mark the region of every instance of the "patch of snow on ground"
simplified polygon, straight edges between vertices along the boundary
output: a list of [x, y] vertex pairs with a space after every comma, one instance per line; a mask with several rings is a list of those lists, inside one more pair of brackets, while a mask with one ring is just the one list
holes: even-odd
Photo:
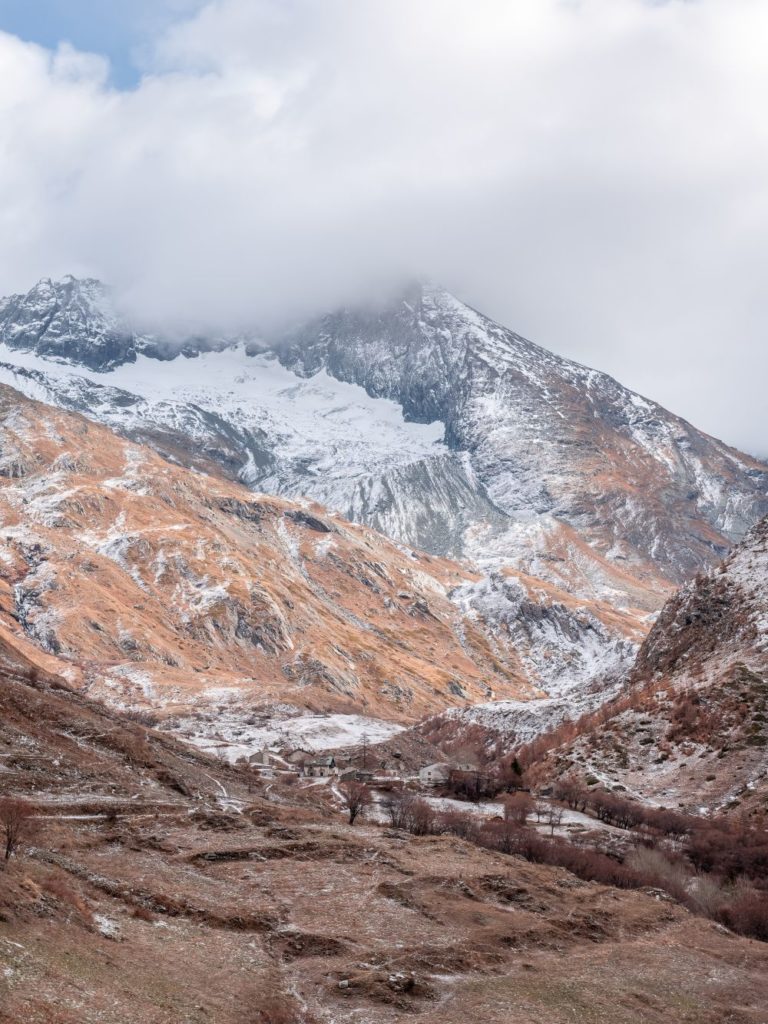
[[106, 938], [115, 940], [119, 938], [120, 934], [120, 928], [118, 923], [114, 920], [104, 915], [98, 914], [94, 914], [94, 922], [100, 934]]
[[283, 748], [296, 747], [311, 751], [359, 746], [365, 737], [370, 744], [383, 742], [402, 731], [404, 727], [390, 722], [358, 715], [332, 714], [327, 715], [301, 714], [288, 718], [271, 718], [252, 724], [246, 722], [245, 712], [218, 713], [210, 722], [184, 719], [175, 724], [174, 730], [190, 742], [210, 753], [216, 753], [231, 762], [266, 748]]

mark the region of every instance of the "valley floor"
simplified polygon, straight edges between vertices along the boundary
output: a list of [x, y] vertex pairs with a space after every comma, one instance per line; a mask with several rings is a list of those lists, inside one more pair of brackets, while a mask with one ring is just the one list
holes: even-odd
[[184, 799], [132, 815], [124, 806], [116, 817], [50, 819], [33, 852], [0, 873], [0, 1020], [8, 1024], [169, 1024], [273, 1021], [389, 1024], [414, 1014], [426, 1024], [484, 1021], [512, 1024], [584, 1022], [669, 1022], [758, 1024], [768, 1019], [768, 946], [736, 937], [653, 893], [621, 891], [579, 880], [565, 871], [531, 864], [446, 837], [413, 837], [378, 825], [347, 826], [316, 788], [310, 796], [275, 789], [258, 796], [228, 779], [225, 787], [244, 812], [223, 812], [211, 798], [191, 808]]

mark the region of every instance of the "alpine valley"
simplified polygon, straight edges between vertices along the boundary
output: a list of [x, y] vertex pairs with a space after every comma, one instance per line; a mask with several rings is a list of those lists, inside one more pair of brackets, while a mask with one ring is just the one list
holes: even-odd
[[0, 1024], [394, 1024], [415, 1014], [427, 1024], [614, 1022], [763, 1024], [768, 995], [768, 852], [768, 465], [722, 443], [604, 374], [552, 354], [483, 316], [435, 284], [412, 283], [377, 306], [340, 309], [282, 331], [181, 337], [135, 328], [100, 281], [67, 277], [0, 300], [0, 832], [7, 847], [0, 878]]

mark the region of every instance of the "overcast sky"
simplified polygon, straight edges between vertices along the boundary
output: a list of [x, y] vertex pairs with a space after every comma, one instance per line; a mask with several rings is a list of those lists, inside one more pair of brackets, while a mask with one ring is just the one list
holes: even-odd
[[767, 0], [301, 0], [0, 0], [0, 293], [26, 289], [40, 277], [90, 273], [112, 283], [129, 307], [145, 317], [174, 324], [235, 326], [306, 314], [385, 289], [415, 273], [441, 280], [462, 298], [546, 347], [607, 371], [718, 436], [758, 454], [768, 455], [768, 60]]

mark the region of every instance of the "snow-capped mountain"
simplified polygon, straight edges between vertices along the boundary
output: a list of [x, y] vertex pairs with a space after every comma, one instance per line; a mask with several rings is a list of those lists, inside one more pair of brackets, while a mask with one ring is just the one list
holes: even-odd
[[26, 295], [16, 294], [0, 300], [0, 335], [5, 345], [12, 349], [35, 352], [43, 356], [83, 365], [96, 371], [107, 371], [128, 362], [134, 362], [141, 353], [157, 359], [173, 358], [180, 353], [192, 353], [225, 347], [232, 342], [231, 338], [193, 338], [182, 341], [140, 331], [133, 327], [115, 307], [111, 291], [101, 282], [92, 278], [80, 279], [67, 275], [58, 282], [44, 277]]
[[[421, 285], [383, 312], [343, 310], [305, 327], [288, 341], [280, 359], [305, 376], [324, 369], [339, 379], [361, 384], [369, 394], [398, 401], [407, 417], [420, 422], [443, 421], [449, 448], [468, 453], [474, 477], [495, 507], [509, 519], [504, 532], [517, 533], [525, 521], [563, 521], [576, 528], [592, 547], [612, 560], [634, 565], [650, 562], [674, 580], [684, 578], [723, 552], [768, 509], [768, 467], [708, 436], [603, 374], [552, 354], [477, 313], [441, 288]], [[471, 550], [487, 544], [489, 529], [472, 530], [466, 546]]]
[[768, 467], [704, 434], [605, 375], [554, 355], [480, 315], [439, 287], [416, 284], [390, 305], [377, 310], [350, 309], [332, 313], [280, 339], [191, 339], [183, 345], [135, 331], [113, 311], [107, 290], [96, 281], [68, 279], [41, 282], [25, 296], [15, 296], [0, 303], [0, 378], [32, 396], [86, 413], [135, 439], [147, 441], [172, 460], [238, 478], [254, 489], [291, 497], [308, 496], [399, 541], [439, 554], [468, 556], [491, 571], [509, 565], [579, 595], [645, 611], [656, 609], [670, 586], [716, 560], [768, 507]]

